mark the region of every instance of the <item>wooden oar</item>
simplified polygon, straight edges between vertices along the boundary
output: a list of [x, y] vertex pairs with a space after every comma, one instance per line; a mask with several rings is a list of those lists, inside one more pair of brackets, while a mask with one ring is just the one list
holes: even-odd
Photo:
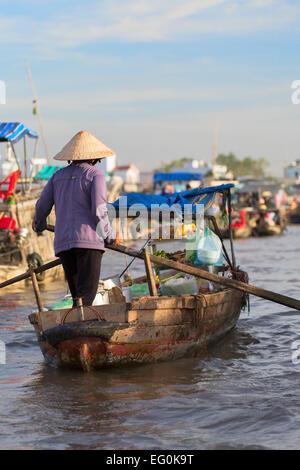
[[[219, 276], [194, 266], [184, 264], [149, 254], [149, 258], [151, 262], [192, 275], [229, 287], [239, 290], [243, 292], [257, 296], [300, 311], [300, 301], [296, 299], [267, 290], [245, 283], [235, 280]], [[145, 260], [144, 259], [144, 255], [131, 249], [121, 245], [111, 245], [107, 247], [111, 250]], [[29, 271], [5, 282], [0, 284], [0, 288], [7, 286], [30, 277], [31, 275], [30, 271]], [[58, 265], [62, 263], [59, 258], [40, 267], [34, 269], [34, 273], [39, 273]], [[47, 228], [54, 232], [54, 226], [53, 229]]]
[[[300, 301], [277, 293], [242, 282], [217, 275], [209, 272], [197, 267], [188, 265], [163, 258], [150, 254], [148, 255], [151, 262], [192, 275], [229, 287], [239, 290], [246, 293], [251, 294], [294, 309], [300, 310]], [[112, 245], [106, 248], [138, 258], [144, 259], [144, 255], [140, 253], [121, 245]], [[52, 225], [50, 230], [54, 231], [54, 227]]]
[[[300, 311], [300, 301], [296, 299], [267, 290], [242, 282], [217, 275], [204, 270], [200, 268], [163, 258], [150, 254], [148, 255], [151, 262], [195, 276], [232, 288], [236, 289], [243, 292], [257, 296]], [[106, 248], [108, 248], [112, 250], [142, 259], [144, 259], [144, 256], [133, 250], [121, 245], [112, 245]]]
[[[5, 281], [0, 284], [0, 288], [2, 288], [31, 277], [31, 271], [29, 270], [24, 273], [17, 276], [9, 280]], [[57, 266], [61, 264], [61, 260], [60, 259], [56, 259], [32, 270], [34, 272], [37, 274]]]

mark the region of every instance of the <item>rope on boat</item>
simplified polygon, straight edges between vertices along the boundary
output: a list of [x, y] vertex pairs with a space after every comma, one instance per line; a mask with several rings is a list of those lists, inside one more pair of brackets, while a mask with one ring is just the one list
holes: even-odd
[[[247, 272], [240, 269], [238, 265], [235, 269], [231, 269], [231, 272], [233, 276], [233, 279], [235, 279], [241, 282], [243, 282], [247, 284], [249, 284], [249, 277]], [[250, 311], [250, 295], [245, 293], [244, 297], [244, 301], [243, 308], [244, 310], [247, 306], [248, 314], [249, 316]]]
[[198, 328], [199, 324], [201, 320], [204, 320], [205, 309], [206, 309], [208, 305], [206, 296], [201, 293], [197, 293], [199, 294], [194, 295], [196, 307], [195, 309], [194, 322], [196, 328]]
[[[84, 306], [85, 309], [87, 309], [91, 310], [95, 313], [97, 317], [99, 322], [103, 322], [107, 320], [103, 317], [101, 315], [96, 309], [91, 306]], [[60, 325], [64, 325], [66, 319], [71, 312], [75, 310], [77, 311], [79, 308], [79, 306], [75, 306], [68, 310], [64, 315], [61, 321]], [[89, 320], [81, 320], [84, 321], [91, 321]]]

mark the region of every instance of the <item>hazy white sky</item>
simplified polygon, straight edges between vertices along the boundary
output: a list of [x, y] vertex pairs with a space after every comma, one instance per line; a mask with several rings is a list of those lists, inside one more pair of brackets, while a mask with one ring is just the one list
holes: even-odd
[[25, 61], [29, 61], [37, 90], [48, 146], [52, 157], [78, 130], [88, 130], [117, 152], [119, 164], [134, 162], [144, 170], [159, 166], [161, 162], [188, 156], [211, 161], [215, 126], [217, 120], [219, 129], [218, 148], [220, 152], [234, 151], [240, 158], [250, 155], [255, 158], [264, 157], [270, 162], [270, 173], [281, 175], [284, 161], [300, 158], [299, 139], [300, 106], [291, 103], [291, 82], [300, 78], [299, 43], [300, 1], [287, 0], [121, 0], [53, 1], [34, 0], [9, 2], [0, 0], [0, 38], [2, 46], [0, 80], [5, 80], [7, 88], [7, 105], [0, 105], [0, 121], [21, 121], [38, 131], [37, 118], [32, 115], [32, 96], [26, 72]]

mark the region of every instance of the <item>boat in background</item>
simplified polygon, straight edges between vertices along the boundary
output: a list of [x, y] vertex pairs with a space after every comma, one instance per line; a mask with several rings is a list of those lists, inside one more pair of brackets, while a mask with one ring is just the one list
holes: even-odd
[[[188, 189], [187, 186], [189, 186], [191, 190], [202, 186], [203, 181], [203, 177], [201, 173], [197, 172], [189, 172], [175, 171], [171, 173], [154, 173], [153, 180], [153, 190], [155, 194], [163, 194], [161, 195], [171, 194], [177, 192], [183, 192]], [[165, 187], [170, 187], [171, 192], [165, 192]]]
[[[1, 168], [4, 179], [0, 185], [1, 192], [0, 213], [0, 282], [4, 282], [8, 278], [15, 276], [24, 272], [30, 263], [33, 267], [38, 267], [54, 258], [53, 234], [49, 232], [38, 234], [32, 230], [32, 221], [34, 217], [36, 202], [43, 188], [42, 182], [34, 178], [35, 172], [42, 171], [44, 159], [35, 159], [36, 143], [38, 139], [38, 133], [29, 129], [23, 124], [16, 122], [0, 123], [0, 142], [6, 143], [6, 157], [2, 162]], [[53, 270], [37, 276], [38, 281], [42, 282], [46, 279], [63, 279], [63, 269], [59, 266]], [[33, 158], [29, 159], [27, 153], [27, 139], [32, 139], [35, 143]], [[19, 142], [23, 142], [24, 155], [22, 159], [18, 158], [15, 145]], [[54, 223], [54, 214], [49, 215], [49, 223]]]
[[233, 216], [232, 224], [232, 228], [233, 238], [236, 239], [242, 239], [251, 237], [252, 233], [252, 228], [250, 224], [250, 218], [249, 211], [246, 210], [248, 209], [241, 209], [238, 211], [234, 211], [240, 213], [235, 216]]
[[[256, 237], [265, 236], [273, 236], [283, 234], [287, 224], [287, 219], [285, 207], [276, 207], [275, 201], [277, 192], [280, 188], [280, 185], [275, 185], [261, 186], [257, 185], [247, 185], [235, 188], [233, 195], [233, 210], [232, 232], [234, 238], [247, 238], [252, 236]], [[228, 238], [228, 230], [223, 227], [223, 234], [224, 238]]]

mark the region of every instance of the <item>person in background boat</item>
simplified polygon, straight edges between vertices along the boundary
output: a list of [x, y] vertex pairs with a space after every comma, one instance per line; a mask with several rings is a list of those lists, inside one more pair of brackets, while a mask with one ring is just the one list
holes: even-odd
[[253, 230], [253, 234], [255, 235], [259, 233], [259, 232], [269, 228], [269, 227], [273, 227], [276, 225], [274, 219], [273, 220], [274, 214], [275, 213], [272, 214], [269, 212], [267, 206], [264, 204], [260, 204], [259, 209], [258, 215], [256, 220], [256, 224]]
[[276, 192], [275, 199], [275, 204], [277, 209], [278, 209], [282, 206], [286, 205], [287, 203], [287, 195], [285, 191], [284, 192], [284, 187], [282, 184], [281, 187], [277, 193]]
[[53, 159], [61, 161], [68, 161], [69, 165], [55, 173], [48, 182], [36, 204], [36, 210], [33, 227], [36, 232], [41, 232], [46, 229], [47, 224], [46, 220], [54, 204], [56, 216], [55, 237], [54, 243], [55, 255], [61, 259], [75, 307], [78, 303], [78, 298], [82, 299], [83, 306], [92, 305], [97, 292], [100, 275], [102, 257], [106, 246], [118, 242], [117, 235], [112, 228], [108, 219], [106, 182], [104, 173], [94, 165], [103, 158], [114, 155], [114, 152], [88, 132], [82, 131], [75, 135]]
[[271, 192], [269, 191], [265, 191], [262, 193], [263, 199], [263, 205], [264, 203], [267, 207], [269, 209], [273, 207], [274, 208], [275, 206], [273, 200], [273, 196]]
[[186, 186], [186, 190], [191, 190], [192, 188], [190, 184], [188, 183]]
[[169, 183], [165, 185], [162, 192], [162, 195], [165, 195], [174, 194], [175, 191], [173, 186]]

